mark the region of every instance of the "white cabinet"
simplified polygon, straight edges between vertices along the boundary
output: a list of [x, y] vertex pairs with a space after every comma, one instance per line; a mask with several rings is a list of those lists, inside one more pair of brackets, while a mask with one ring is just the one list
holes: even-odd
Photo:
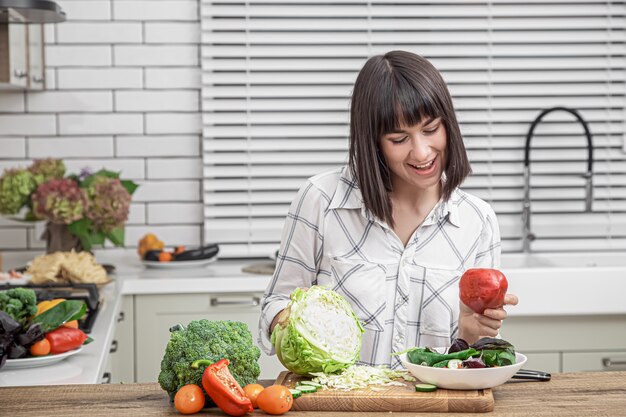
[[134, 346], [134, 339], [135, 335], [134, 328], [134, 300], [133, 296], [123, 296], [120, 313], [117, 319], [117, 324], [109, 358], [110, 366], [107, 370], [110, 374], [110, 383], [131, 383], [135, 381], [134, 362], [135, 355]]
[[[169, 328], [179, 323], [185, 325], [194, 320], [204, 319], [211, 320], [227, 320], [240, 321], [246, 323], [251, 331], [254, 343], [256, 344], [260, 311], [261, 293], [232, 293], [224, 294], [220, 293], [210, 294], [198, 294], [150, 295], [139, 295], [134, 297], [135, 307], [134, 327], [135, 337], [135, 382], [157, 382], [161, 361], [170, 337]], [[284, 369], [275, 356], [267, 356], [262, 352], [259, 362], [261, 369], [260, 379], [275, 378]]]
[[44, 58], [43, 49], [44, 45], [42, 24], [6, 23], [0, 23], [0, 88], [9, 89], [26, 89], [39, 90], [45, 88], [44, 71]]
[[[500, 332], [502, 337], [513, 344], [519, 352], [527, 355], [529, 359], [524, 368], [558, 372], [591, 371], [626, 369], [626, 315], [595, 315], [591, 316], [511, 317], [506, 319]], [[608, 359], [609, 366], [605, 366], [603, 362], [604, 357]]]

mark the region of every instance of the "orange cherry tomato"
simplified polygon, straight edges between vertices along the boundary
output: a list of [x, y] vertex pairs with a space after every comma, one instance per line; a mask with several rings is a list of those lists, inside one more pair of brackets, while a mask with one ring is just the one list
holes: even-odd
[[162, 251], [159, 255], [159, 261], [162, 262], [170, 262], [172, 259], [173, 258], [172, 253], [164, 251]]
[[49, 354], [51, 350], [51, 346], [49, 341], [45, 338], [37, 342], [32, 345], [31, 344], [30, 351], [31, 355], [36, 356], [44, 356]]
[[249, 384], [242, 388], [243, 389], [246, 395], [251, 401], [254, 408], [258, 408], [257, 400], [258, 396], [264, 389], [263, 385], [257, 384]]
[[71, 320], [73, 321], [69, 321], [63, 324], [64, 327], [68, 327], [77, 329], [79, 328], [78, 324], [78, 320]]
[[291, 393], [287, 387], [280, 385], [274, 385], [269, 387], [268, 387], [261, 391], [257, 398], [258, 407], [265, 412], [269, 414], [279, 415], [285, 413], [291, 409], [293, 402], [293, 398]]
[[182, 246], [177, 246], [175, 249], [174, 254], [179, 254], [185, 251], [186, 251], [186, 247], [181, 245]]
[[174, 400], [175, 408], [182, 414], [193, 414], [198, 412], [204, 408], [205, 402], [205, 396], [203, 390], [197, 385], [191, 383], [180, 388], [176, 394]]

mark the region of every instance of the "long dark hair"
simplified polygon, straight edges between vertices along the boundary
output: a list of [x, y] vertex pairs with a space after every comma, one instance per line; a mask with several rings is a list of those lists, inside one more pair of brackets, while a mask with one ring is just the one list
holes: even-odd
[[443, 185], [442, 194], [444, 200], [448, 200], [453, 190], [460, 185], [471, 170], [450, 94], [441, 74], [428, 60], [418, 55], [404, 51], [392, 51], [382, 55], [374, 56], [367, 61], [359, 73], [355, 83], [351, 103], [350, 126], [349, 167], [361, 190], [365, 206], [375, 216], [393, 226], [392, 206], [389, 194], [392, 189], [390, 171], [379, 148], [379, 139], [385, 134], [398, 130], [402, 122], [410, 127], [428, 118], [441, 118], [447, 133], [446, 160], [444, 170], [446, 180]]

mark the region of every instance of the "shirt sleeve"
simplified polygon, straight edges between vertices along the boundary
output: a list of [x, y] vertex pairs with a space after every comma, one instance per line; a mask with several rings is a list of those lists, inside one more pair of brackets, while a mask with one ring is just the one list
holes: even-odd
[[264, 293], [259, 324], [258, 342], [262, 349], [269, 355], [274, 354], [275, 351], [270, 341], [270, 325], [276, 315], [288, 305], [290, 295], [297, 287], [308, 288], [316, 283], [317, 275], [322, 256], [323, 240], [322, 232], [324, 213], [329, 203], [329, 199], [309, 181], [298, 193], [291, 205], [283, 227], [280, 249], [277, 256], [274, 274]]
[[499, 226], [495, 212], [489, 205], [487, 211], [486, 211], [479, 240], [479, 243], [475, 260], [473, 267], [478, 268], [489, 268], [498, 269], [500, 266], [501, 250], [501, 240]]

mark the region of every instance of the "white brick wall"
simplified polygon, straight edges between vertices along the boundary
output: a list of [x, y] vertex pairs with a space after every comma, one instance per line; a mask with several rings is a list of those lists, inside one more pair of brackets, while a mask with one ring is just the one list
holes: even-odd
[[[65, 23], [45, 25], [47, 90], [42, 92], [0, 91], [0, 170], [10, 167], [27, 166], [34, 158], [57, 157], [64, 159], [69, 171], [76, 172], [87, 165], [95, 170], [103, 167], [122, 172], [123, 177], [133, 179], [141, 185], [134, 196], [126, 232], [126, 243], [132, 249], [144, 233], [154, 232], [169, 245], [191, 245], [200, 243], [203, 219], [201, 186], [202, 182], [199, 49], [200, 31], [197, 0], [58, 0], [68, 18]], [[0, 217], [0, 250], [41, 250], [44, 246], [35, 234], [34, 227]]]

